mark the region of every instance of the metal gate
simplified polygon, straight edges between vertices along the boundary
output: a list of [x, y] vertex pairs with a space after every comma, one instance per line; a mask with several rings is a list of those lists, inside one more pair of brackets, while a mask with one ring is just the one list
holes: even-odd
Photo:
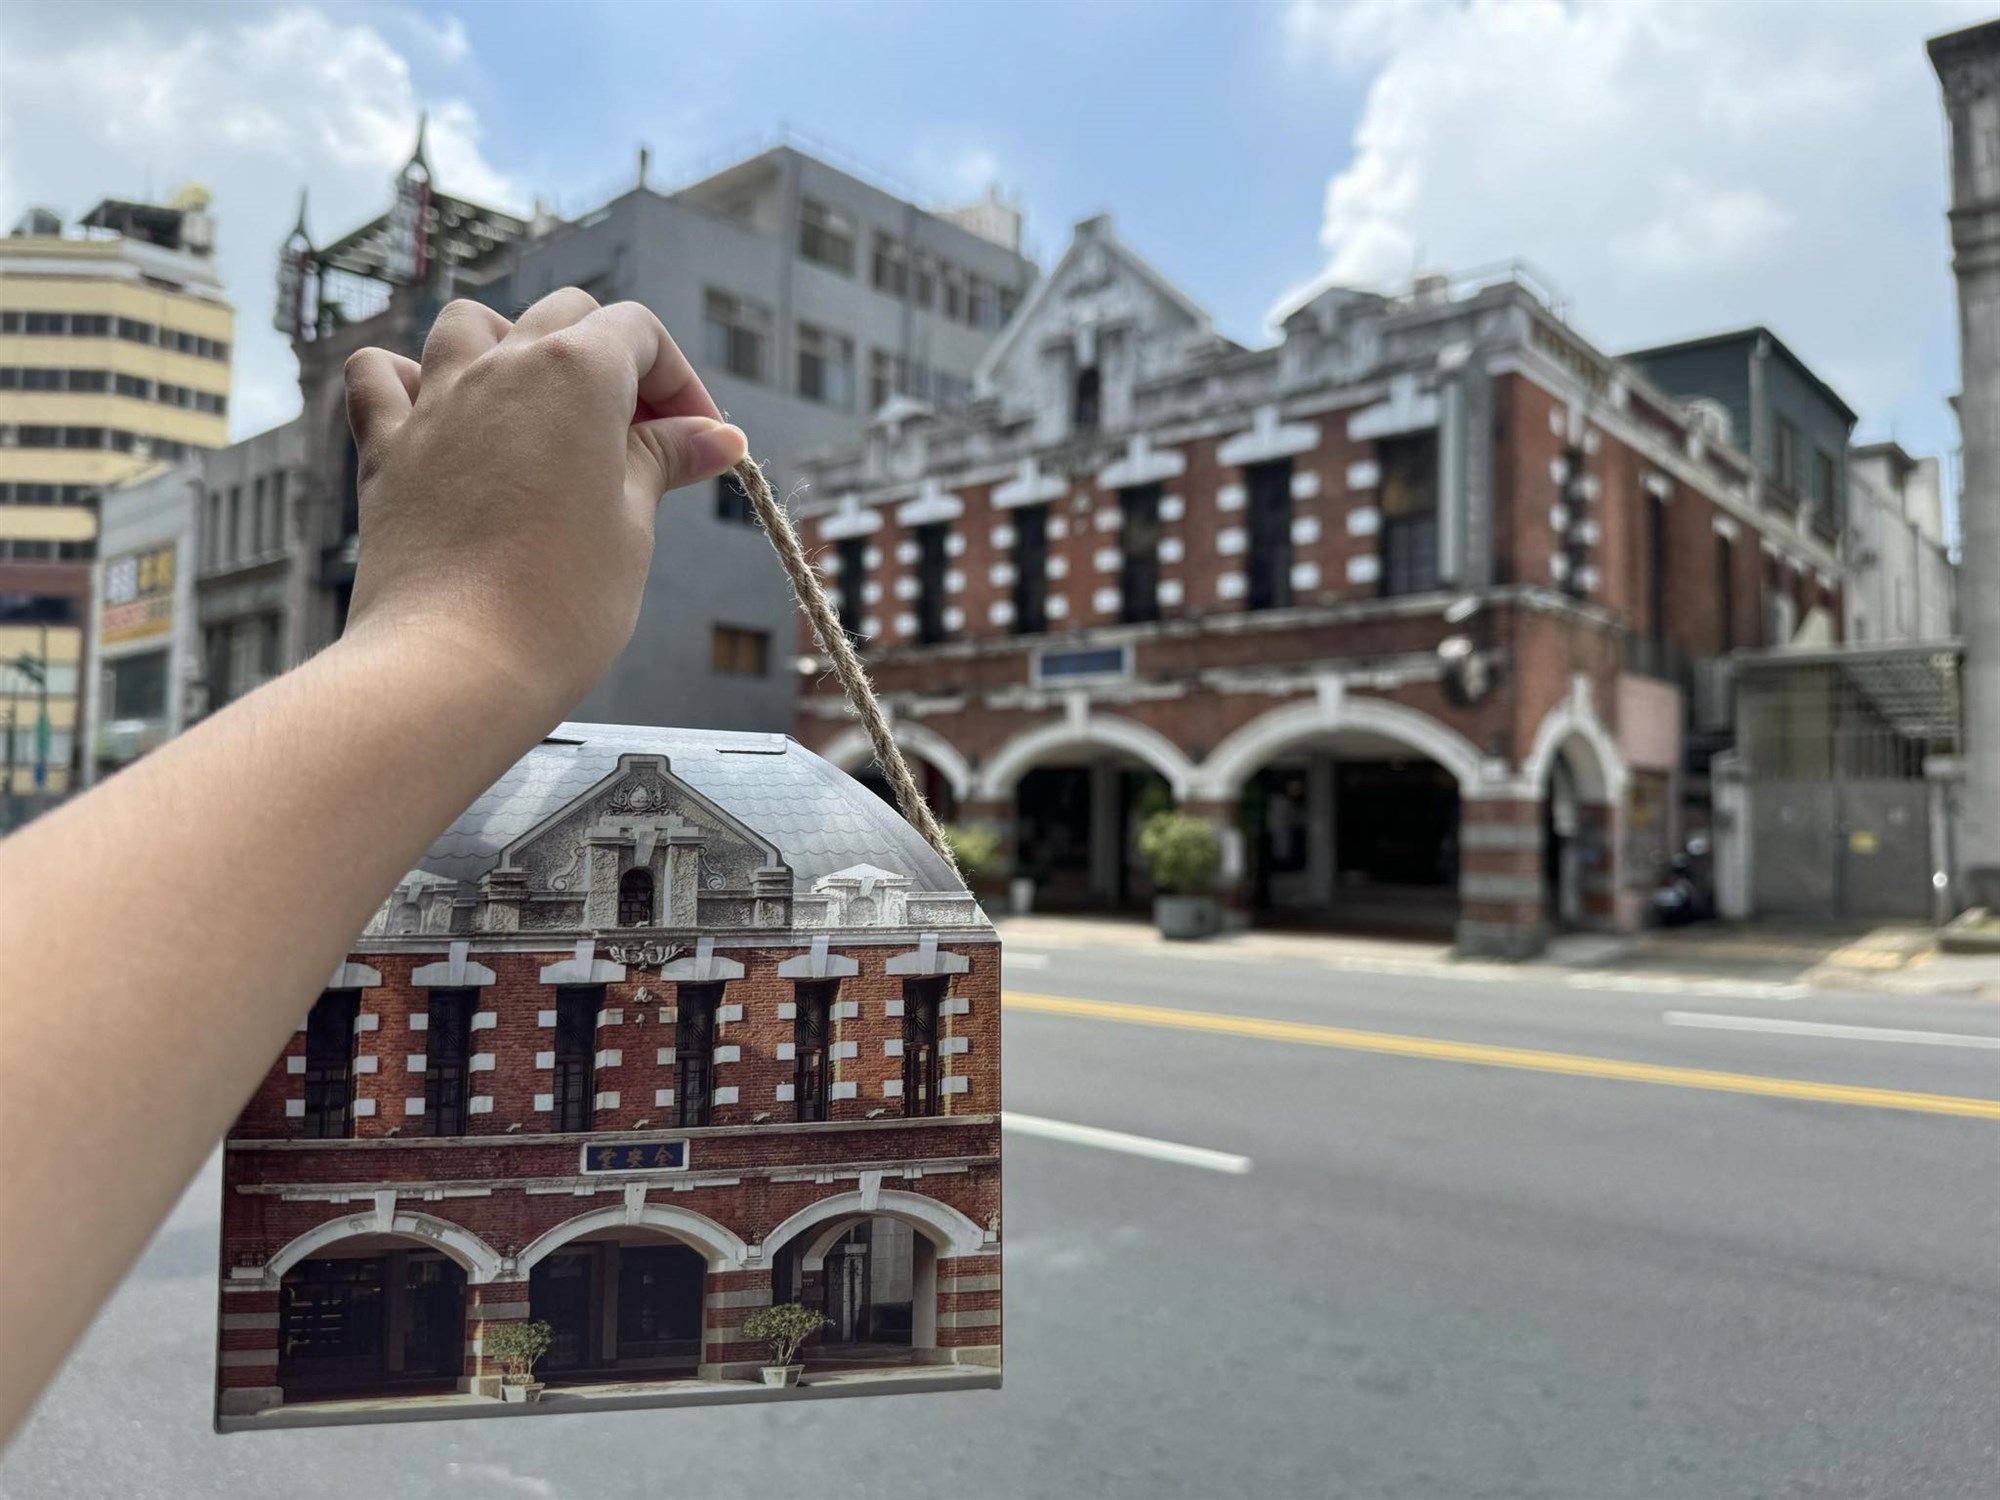
[[1929, 784], [1922, 780], [1837, 782], [1759, 782], [1750, 787], [1753, 864], [1753, 908], [1758, 914], [1827, 921], [1862, 918], [1929, 918], [1932, 910], [1932, 857], [1928, 811]]

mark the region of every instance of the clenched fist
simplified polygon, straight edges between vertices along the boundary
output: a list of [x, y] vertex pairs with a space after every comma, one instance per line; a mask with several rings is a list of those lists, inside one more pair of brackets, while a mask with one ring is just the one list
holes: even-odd
[[745, 434], [726, 423], [688, 362], [653, 312], [634, 302], [603, 307], [582, 290], [567, 287], [544, 298], [513, 323], [481, 303], [454, 301], [439, 314], [418, 363], [377, 348], [358, 350], [346, 366], [348, 412], [359, 453], [360, 554], [347, 634], [395, 641], [400, 649], [439, 651], [467, 669], [490, 668], [501, 687], [552, 724], [590, 689], [631, 636], [653, 550], [656, 502], [669, 489], [717, 476], [745, 456]]

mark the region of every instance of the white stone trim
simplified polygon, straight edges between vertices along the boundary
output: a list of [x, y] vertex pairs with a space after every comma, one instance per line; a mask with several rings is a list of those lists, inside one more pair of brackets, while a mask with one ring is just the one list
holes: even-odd
[[717, 1065], [740, 1062], [741, 1058], [741, 1047], [737, 1044], [716, 1045], [712, 1051], [712, 1060]]
[[593, 985], [625, 982], [626, 970], [624, 965], [594, 958], [595, 939], [577, 939], [573, 958], [540, 968], [539, 978], [542, 983], [553, 985]]
[[406, 1073], [424, 1073], [427, 1069], [427, 1054], [418, 1053], [416, 1054], [406, 1054]]
[[422, 988], [460, 988], [489, 986], [497, 982], [494, 970], [469, 959], [470, 941], [454, 940], [448, 944], [448, 959], [417, 967], [411, 974], [411, 985]]
[[1378, 555], [1370, 553], [1351, 556], [1345, 564], [1345, 576], [1351, 584], [1373, 584], [1379, 580], [1380, 566]]
[[1059, 620], [1067, 618], [1069, 614], [1069, 600], [1065, 595], [1059, 593], [1050, 595], [1046, 602], [1045, 610], [1048, 617], [1053, 620]]
[[743, 1006], [739, 1003], [729, 1003], [717, 1006], [716, 1018], [718, 1024], [743, 1021], [744, 1017]]
[[1294, 516], [1290, 528], [1291, 540], [1298, 545], [1311, 545], [1318, 542], [1321, 536], [1321, 521], [1319, 516], [1311, 514]]
[[1294, 500], [1308, 501], [1317, 498], [1321, 489], [1321, 477], [1319, 471], [1312, 469], [1305, 469], [1293, 473], [1290, 479], [1290, 493]]
[[939, 1003], [939, 1014], [946, 1017], [968, 1015], [970, 1010], [969, 1000], [962, 996], [948, 996]]
[[1185, 555], [1185, 542], [1178, 536], [1165, 536], [1158, 541], [1158, 558], [1164, 564], [1175, 564], [1181, 562]]
[[901, 1097], [903, 1093], [903, 1082], [899, 1079], [889, 1079], [882, 1082], [882, 1097], [887, 1098], [894, 1098]]
[[890, 1037], [883, 1040], [883, 1056], [888, 1057], [901, 1057], [904, 1052], [904, 1043], [901, 1037]]
[[553, 1113], [553, 1093], [538, 1093], [533, 1096], [532, 1111], [539, 1113]]
[[673, 1088], [661, 1088], [654, 1091], [653, 1100], [655, 1107], [669, 1107], [673, 1105], [675, 1096]]
[[935, 478], [926, 478], [919, 495], [897, 507], [896, 518], [900, 525], [908, 528], [955, 521], [964, 515], [964, 502], [957, 494], [946, 492]]
[[1149, 435], [1143, 432], [1132, 435], [1125, 456], [1098, 472], [1095, 482], [1103, 489], [1116, 490], [1180, 477], [1186, 470], [1186, 457], [1177, 449], [1156, 450], [1152, 447]]
[[371, 1098], [358, 1098], [353, 1101], [352, 1108], [352, 1114], [356, 1119], [374, 1117], [377, 1110], [377, 1101]]
[[405, 1097], [403, 1113], [407, 1117], [416, 1117], [421, 1116], [425, 1113], [426, 1103], [424, 1097]]
[[[956, 800], [965, 801], [971, 794], [974, 776], [969, 764], [956, 748], [935, 731], [913, 721], [897, 720], [892, 723], [892, 733], [899, 747], [929, 763], [944, 777]], [[853, 772], [870, 763], [874, 754], [864, 729], [852, 725], [827, 744], [819, 753], [839, 768]], [[859, 971], [832, 969], [825, 975], [793, 975], [790, 966], [799, 960], [786, 960], [779, 968], [780, 977], [839, 977]]]
[[286, 1071], [288, 1075], [303, 1075], [307, 1068], [307, 1059], [302, 1055], [286, 1057]]
[[775, 1086], [774, 1102], [792, 1102], [795, 1098], [795, 1085], [791, 1083], [780, 1083]]
[[776, 1043], [774, 1049], [774, 1060], [785, 1062], [794, 1061], [796, 1057], [796, 1045], [794, 1041], [787, 1040]]
[[1166, 778], [1177, 800], [1182, 799], [1195, 768], [1178, 746], [1154, 729], [1121, 716], [1086, 712], [1080, 718], [1052, 721], [1022, 732], [1009, 739], [989, 759], [976, 778], [977, 795], [980, 800], [1007, 800], [1021, 776], [1054, 752], [1086, 744], [1123, 750], [1150, 764]]
[[884, 971], [888, 976], [929, 976], [963, 974], [969, 972], [970, 962], [968, 955], [938, 949], [938, 935], [934, 932], [921, 933], [918, 949], [891, 955], [886, 961]]
[[852, 1099], [858, 1096], [858, 1084], [853, 1081], [838, 1081], [831, 1084], [829, 1091], [829, 1098], [833, 1100]]
[[1436, 428], [1439, 420], [1439, 400], [1435, 393], [1422, 393], [1413, 374], [1403, 373], [1391, 376], [1387, 400], [1356, 411], [1347, 421], [1347, 436], [1352, 441], [1366, 441]]
[[1388, 700], [1346, 693], [1339, 678], [1327, 678], [1323, 690], [1312, 699], [1268, 710], [1224, 738], [1204, 761], [1185, 796], [1198, 801], [1233, 802], [1247, 778], [1278, 755], [1304, 741], [1345, 731], [1368, 733], [1395, 740], [1439, 763], [1456, 777], [1462, 789], [1476, 788], [1485, 781], [1486, 761], [1472, 742], [1425, 714]]
[[1017, 578], [1014, 563], [1007, 561], [1000, 561], [991, 565], [988, 574], [990, 584], [997, 588], [1011, 587]]
[[618, 1109], [620, 1103], [620, 1094], [617, 1090], [598, 1091], [593, 1098], [593, 1108], [598, 1111]]
[[[898, 1218], [923, 1233], [944, 1256], [972, 1255], [984, 1251], [992, 1238], [980, 1225], [950, 1206], [920, 1193], [877, 1187], [872, 1204], [860, 1189], [819, 1199], [789, 1217], [767, 1235], [761, 1245], [761, 1263], [770, 1265], [776, 1252], [808, 1230], [843, 1219], [875, 1214]], [[818, 1269], [807, 1262], [803, 1269]]]
[[1243, 554], [1247, 547], [1247, 530], [1240, 526], [1231, 526], [1220, 529], [1216, 535], [1216, 551], [1221, 556], [1238, 556]]
[[1725, 516], [1715, 516], [1713, 520], [1713, 528], [1716, 534], [1733, 541], [1740, 533], [1741, 528], [1739, 523], [1733, 518]]
[[1217, 597], [1224, 600], [1241, 599], [1247, 592], [1247, 577], [1242, 571], [1231, 570], [1219, 573], [1216, 577], [1216, 589]]
[[1160, 581], [1158, 585], [1158, 599], [1161, 604], [1167, 606], [1179, 606], [1184, 600], [1184, 587], [1181, 579], [1167, 578]]
[[969, 1080], [961, 1076], [943, 1078], [940, 1082], [940, 1094], [945, 1096], [969, 1093]]
[[1218, 487], [1216, 494], [1216, 507], [1219, 511], [1230, 512], [1242, 510], [1247, 502], [1247, 492], [1243, 483], [1229, 482]]
[[832, 1042], [827, 1049], [829, 1057], [836, 1060], [858, 1057], [858, 1042], [851, 1040]]
[[1094, 591], [1092, 598], [1093, 608], [1097, 614], [1115, 615], [1120, 612], [1122, 600], [1121, 591], [1116, 588], [1102, 588]]
[[305, 1101], [301, 1099], [286, 1099], [285, 1104], [285, 1116], [289, 1119], [303, 1118], [305, 1114]]
[[[745, 972], [743, 964], [735, 959], [714, 956], [714, 937], [705, 935], [697, 938], [695, 954], [663, 964], [659, 971], [662, 981], [712, 983], [741, 979]], [[718, 1020], [722, 1019], [719, 1008]]]
[[1012, 625], [1015, 617], [1015, 610], [1011, 601], [1003, 599], [990, 603], [988, 611], [988, 620], [991, 625], [1005, 628]]
[[473, 1095], [468, 1098], [468, 1115], [492, 1114], [494, 1101], [493, 1096]]
[[1317, 447], [1320, 440], [1319, 423], [1310, 421], [1283, 423], [1278, 405], [1271, 403], [1258, 407], [1253, 413], [1251, 427], [1221, 442], [1217, 449], [1217, 462], [1222, 465], [1239, 467], [1302, 454]]
[[716, 1087], [713, 1092], [712, 1102], [717, 1105], [733, 1105], [739, 1103], [739, 1088], [734, 1085]]
[[1381, 516], [1379, 510], [1371, 505], [1352, 509], [1346, 515], [1346, 529], [1349, 536], [1362, 537], [1374, 536], [1379, 533]]
[[557, 1011], [553, 1009], [544, 1009], [537, 1012], [537, 1026], [544, 1029], [553, 1028], [557, 1025]]
[[555, 1054], [553, 1050], [537, 1051], [534, 1055], [534, 1065], [537, 1070], [546, 1071], [551, 1071], [555, 1064]]
[[358, 1012], [355, 1021], [354, 1026], [356, 1033], [378, 1031], [380, 1026], [380, 1016], [377, 1012]]
[[938, 1044], [939, 1056], [961, 1055], [969, 1052], [969, 1038], [962, 1036], [954, 1036], [941, 1039]]
[[1121, 530], [1123, 517], [1121, 507], [1116, 504], [1096, 510], [1093, 516], [1093, 527], [1097, 532], [1108, 534]]
[[1098, 573], [1117, 573], [1123, 565], [1123, 553], [1118, 547], [1099, 548], [1093, 555], [1093, 566]]
[[262, 1285], [267, 1291], [279, 1288], [285, 1271], [320, 1250], [359, 1235], [387, 1233], [435, 1246], [465, 1269], [469, 1284], [481, 1284], [501, 1279], [504, 1258], [484, 1241], [461, 1226], [425, 1213], [395, 1210], [395, 1191], [378, 1194], [376, 1206], [365, 1214], [350, 1215], [315, 1226], [287, 1243], [262, 1267]]
[[1052, 502], [1062, 498], [1067, 492], [1067, 480], [1061, 475], [1042, 473], [1036, 458], [1030, 457], [1022, 460], [1014, 478], [996, 485], [991, 491], [990, 502], [996, 509], [1009, 509], [1026, 505]]
[[331, 976], [323, 988], [331, 990], [376, 988], [381, 986], [382, 980], [379, 971], [367, 965], [351, 961], [344, 961], [333, 969]]
[[657, 1228], [704, 1253], [710, 1269], [721, 1271], [741, 1269], [751, 1253], [740, 1237], [714, 1219], [677, 1205], [648, 1202], [642, 1196], [635, 1208], [623, 1202], [590, 1211], [544, 1232], [515, 1257], [514, 1275], [525, 1281], [534, 1266], [563, 1245], [603, 1229], [639, 1226]]
[[379, 1067], [379, 1058], [372, 1054], [357, 1054], [353, 1060], [353, 1072], [357, 1075], [365, 1075], [378, 1073]]
[[1310, 561], [1294, 563], [1290, 571], [1291, 586], [1296, 590], [1309, 590], [1318, 588], [1322, 579], [1318, 563]]
[[878, 531], [884, 522], [877, 510], [863, 508], [855, 494], [847, 494], [839, 498], [836, 510], [820, 517], [815, 523], [820, 538], [835, 541], [868, 535]]
[[599, 1049], [594, 1055], [593, 1061], [594, 1067], [599, 1069], [622, 1066], [622, 1049], [610, 1048], [608, 1049]]
[[1008, 549], [1014, 546], [1016, 538], [1015, 528], [1010, 524], [1002, 523], [992, 527], [989, 533], [989, 539], [992, 546], [997, 549]]
[[1366, 490], [1378, 487], [1380, 480], [1380, 466], [1375, 460], [1368, 459], [1354, 461], [1347, 466], [1345, 477], [1347, 488], [1351, 490]]
[[426, 1031], [428, 1027], [428, 1011], [415, 1011], [410, 1013], [407, 1018], [408, 1028], [412, 1031]]
[[1158, 514], [1161, 521], [1170, 523], [1181, 520], [1185, 514], [1186, 505], [1184, 497], [1177, 493], [1162, 494], [1158, 504]]

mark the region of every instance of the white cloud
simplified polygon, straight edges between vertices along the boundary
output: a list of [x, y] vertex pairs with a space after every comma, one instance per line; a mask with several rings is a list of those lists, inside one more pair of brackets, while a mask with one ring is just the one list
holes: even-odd
[[1349, 159], [1327, 186], [1322, 225], [1327, 281], [1395, 285], [1421, 265], [1460, 270], [1520, 257], [1559, 285], [1580, 324], [1610, 348], [1628, 347], [1755, 321], [1773, 325], [1863, 413], [1863, 428], [1939, 445], [1949, 442], [1951, 285], [1946, 266], [1941, 108], [1922, 39], [1977, 17], [1977, 7], [1951, 0], [1813, 8], [1682, 0], [1293, 0], [1284, 23], [1296, 62], [1366, 80]]
[[[356, 227], [387, 207], [391, 181], [411, 150], [420, 106], [409, 59], [374, 26], [335, 18], [319, 9], [184, 12], [167, 21], [141, 10], [85, 27], [60, 28], [18, 23], [0, 6], [0, 214], [10, 223], [28, 204], [48, 204], [78, 215], [103, 195], [166, 194], [183, 182], [202, 182], [215, 194], [221, 275], [238, 315], [231, 430], [239, 437], [284, 420], [297, 410], [296, 365], [283, 338], [269, 327], [276, 251], [293, 223], [300, 187], [310, 187], [312, 232], [322, 241]], [[443, 190], [499, 206], [520, 208], [521, 192], [480, 152], [478, 116], [463, 99], [429, 99], [429, 159]], [[450, 63], [465, 57], [464, 27], [418, 21], [410, 33], [429, 54]]]
[[977, 141], [948, 143], [928, 139], [910, 152], [911, 172], [919, 189], [944, 204], [957, 204], [982, 199], [990, 188], [1000, 184], [1003, 177], [1002, 162], [997, 150]]

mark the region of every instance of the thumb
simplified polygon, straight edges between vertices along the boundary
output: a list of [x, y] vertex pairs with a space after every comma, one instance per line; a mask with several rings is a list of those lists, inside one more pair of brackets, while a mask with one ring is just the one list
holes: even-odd
[[644, 420], [630, 425], [627, 435], [627, 483], [632, 492], [655, 501], [668, 490], [721, 475], [747, 454], [747, 438], [739, 428], [707, 417], [683, 416]]

